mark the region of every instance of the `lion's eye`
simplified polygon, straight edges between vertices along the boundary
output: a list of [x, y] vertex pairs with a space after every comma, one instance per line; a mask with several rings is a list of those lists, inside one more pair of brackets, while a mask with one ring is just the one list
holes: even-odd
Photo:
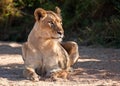
[[62, 25], [62, 21], [60, 21], [61, 26]]
[[52, 26], [53, 28], [54, 24], [52, 21], [48, 21], [48, 25], [49, 24], [51, 28]]

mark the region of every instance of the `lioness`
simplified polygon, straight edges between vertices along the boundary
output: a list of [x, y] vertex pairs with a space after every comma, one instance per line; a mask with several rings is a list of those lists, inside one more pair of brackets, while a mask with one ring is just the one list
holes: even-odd
[[[62, 27], [62, 20], [60, 15], [60, 11], [61, 11], [57, 6], [56, 11], [56, 12], [51, 11], [47, 11], [41, 8], [37, 8], [34, 13], [35, 19], [36, 21], [33, 28], [28, 37], [28, 38], [27, 42], [23, 44], [22, 49], [22, 57], [24, 61], [25, 67], [23, 73], [24, 76], [28, 79], [35, 81], [39, 81], [40, 76], [37, 74], [49, 76], [54, 75], [56, 75], [57, 72], [60, 73], [59, 71], [61, 71], [66, 70], [64, 71], [69, 71], [70, 67], [76, 62], [79, 57], [78, 47], [77, 43], [70, 41], [63, 43], [61, 42], [64, 35], [64, 31]], [[56, 74], [53, 74], [54, 73]]]

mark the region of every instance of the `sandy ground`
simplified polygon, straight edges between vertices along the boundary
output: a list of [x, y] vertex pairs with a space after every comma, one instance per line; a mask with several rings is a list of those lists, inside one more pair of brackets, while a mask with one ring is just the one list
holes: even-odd
[[81, 59], [79, 59], [77, 63], [74, 66], [75, 71], [70, 75], [68, 80], [54, 81], [44, 80], [46, 81], [33, 82], [25, 79], [22, 74], [23, 68], [23, 61], [21, 55], [21, 44], [16, 43], [12, 42], [10, 43], [0, 42], [0, 86], [120, 86], [120, 49], [102, 48], [97, 48], [80, 46], [79, 48]]

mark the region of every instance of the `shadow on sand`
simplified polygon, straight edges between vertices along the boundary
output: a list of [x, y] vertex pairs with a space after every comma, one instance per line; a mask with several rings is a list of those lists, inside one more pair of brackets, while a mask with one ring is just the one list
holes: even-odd
[[6, 79], [16, 81], [23, 80], [24, 78], [22, 74], [24, 73], [22, 73], [23, 69], [23, 64], [7, 64], [9, 65], [0, 66], [0, 77], [4, 78], [8, 78]]
[[17, 54], [21, 55], [22, 54], [21, 50], [21, 46], [19, 46], [13, 47], [7, 44], [2, 44], [4, 45], [0, 45], [0, 52], [1, 56], [3, 54]]

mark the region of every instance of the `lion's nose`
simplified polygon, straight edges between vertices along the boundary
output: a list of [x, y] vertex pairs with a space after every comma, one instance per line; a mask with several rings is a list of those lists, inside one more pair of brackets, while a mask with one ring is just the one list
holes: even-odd
[[62, 31], [58, 31], [56, 32], [60, 35], [62, 35]]

